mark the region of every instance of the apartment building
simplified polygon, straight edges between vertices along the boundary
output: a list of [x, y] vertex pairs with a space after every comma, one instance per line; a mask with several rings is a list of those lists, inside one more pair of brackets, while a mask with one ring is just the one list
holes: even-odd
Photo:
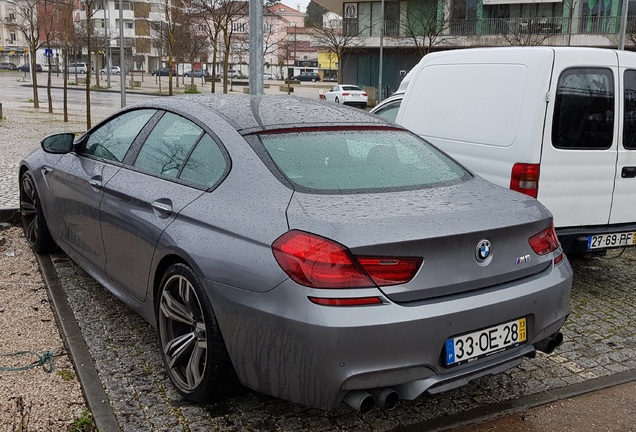
[[0, 62], [11, 62], [18, 65], [28, 62], [28, 50], [26, 42], [23, 35], [18, 28], [18, 15], [16, 3], [10, 0], [0, 0]]
[[[384, 90], [385, 96], [397, 88], [404, 72], [409, 70], [429, 51], [468, 47], [528, 45], [585, 46], [616, 48], [618, 43], [622, 0], [409, 0], [405, 1], [397, 0], [354, 2], [331, 0], [316, 0], [321, 5], [343, 16], [343, 33], [360, 36], [363, 43], [348, 50], [343, 69], [343, 80], [369, 86], [377, 86], [379, 75], [379, 57], [381, 44], [383, 53], [382, 82], [390, 87]], [[636, 1], [629, 0], [626, 39], [626, 49], [635, 49], [636, 34]], [[385, 11], [382, 17], [382, 3]]]

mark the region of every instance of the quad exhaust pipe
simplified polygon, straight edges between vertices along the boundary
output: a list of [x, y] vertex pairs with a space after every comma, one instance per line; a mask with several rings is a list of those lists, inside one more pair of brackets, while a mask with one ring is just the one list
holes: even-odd
[[[390, 388], [376, 388], [368, 391], [360, 390], [353, 390], [348, 392], [343, 399], [344, 402], [357, 411], [366, 414], [372, 411], [375, 404], [382, 409], [389, 411], [395, 409], [399, 400], [399, 396], [396, 391]], [[562, 332], [558, 332], [535, 344], [535, 349], [544, 352], [548, 354], [554, 352], [555, 349], [563, 343], [564, 338]]]
[[389, 388], [380, 388], [370, 390], [370, 392], [362, 390], [354, 390], [347, 393], [344, 398], [343, 401], [355, 410], [364, 414], [370, 413], [375, 405], [385, 410], [393, 410], [397, 406], [399, 399], [398, 393], [394, 390]]
[[544, 352], [548, 354], [553, 352], [557, 347], [563, 343], [563, 336], [561, 332], [558, 332], [553, 335], [535, 344], [535, 348], [540, 351]]

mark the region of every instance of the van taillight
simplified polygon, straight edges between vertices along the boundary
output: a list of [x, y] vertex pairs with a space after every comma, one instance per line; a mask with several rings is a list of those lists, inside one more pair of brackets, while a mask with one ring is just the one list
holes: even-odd
[[510, 184], [510, 189], [523, 193], [532, 197], [537, 198], [538, 194], [539, 174], [539, 165], [537, 164], [515, 163], [512, 169]]

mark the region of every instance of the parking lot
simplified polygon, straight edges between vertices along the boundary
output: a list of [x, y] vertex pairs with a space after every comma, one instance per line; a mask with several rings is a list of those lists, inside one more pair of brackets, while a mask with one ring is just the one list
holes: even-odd
[[[375, 410], [364, 416], [343, 404], [335, 412], [325, 412], [289, 403], [240, 388], [211, 405], [190, 405], [179, 396], [167, 378], [159, 353], [154, 330], [139, 317], [110, 295], [63, 254], [51, 255], [51, 277], [56, 278], [67, 297], [98, 373], [98, 381], [88, 385], [103, 386], [108, 400], [103, 403], [121, 429], [131, 431], [157, 430], [290, 431], [368, 430], [372, 431], [441, 429], [450, 428], [497, 410], [501, 411], [537, 401], [550, 401], [595, 388], [636, 379], [636, 339], [633, 334], [636, 323], [636, 295], [634, 288], [636, 252], [615, 250], [603, 257], [570, 259], [575, 272], [572, 294], [572, 312], [564, 328], [565, 343], [550, 355], [538, 354], [535, 359], [525, 359], [520, 367], [496, 376], [480, 378], [457, 390], [434, 396], [425, 395], [414, 401], [402, 401], [394, 411]], [[8, 140], [3, 153], [12, 160], [3, 162], [0, 189], [7, 199], [0, 206], [16, 206], [14, 164], [37, 143]], [[43, 135], [60, 127], [43, 124], [47, 129], [27, 133]]]
[[109, 399], [114, 415], [122, 430], [185, 430], [264, 431], [276, 430], [297, 431], [367, 430], [371, 431], [420, 430], [453, 427], [493, 411], [509, 409], [517, 404], [529, 404], [533, 400], [548, 402], [593, 388], [636, 378], [636, 341], [632, 333], [636, 322], [636, 294], [632, 288], [635, 275], [636, 253], [611, 251], [606, 258], [572, 259], [575, 279], [572, 295], [572, 312], [564, 328], [565, 343], [550, 355], [538, 354], [535, 359], [524, 359], [521, 366], [502, 374], [478, 379], [459, 389], [438, 395], [425, 395], [414, 401], [402, 401], [394, 411], [375, 410], [364, 416], [343, 404], [333, 413], [303, 407], [240, 388], [216, 403], [207, 405], [189, 404], [178, 395], [165, 374], [157, 346], [154, 330], [139, 317], [110, 295], [64, 255], [52, 255], [53, 263], [90, 351]]

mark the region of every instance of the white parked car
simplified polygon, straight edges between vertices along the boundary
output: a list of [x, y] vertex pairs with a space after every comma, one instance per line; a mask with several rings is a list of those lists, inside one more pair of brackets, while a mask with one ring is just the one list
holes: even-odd
[[100, 69], [100, 74], [106, 74], [108, 73], [112, 75], [118, 74], [117, 75], [121, 73], [121, 70], [119, 66], [112, 66], [109, 68], [104, 68]]
[[366, 108], [368, 100], [368, 94], [359, 87], [355, 85], [342, 84], [332, 87], [324, 96], [325, 100], [331, 102], [354, 106], [361, 108]]

